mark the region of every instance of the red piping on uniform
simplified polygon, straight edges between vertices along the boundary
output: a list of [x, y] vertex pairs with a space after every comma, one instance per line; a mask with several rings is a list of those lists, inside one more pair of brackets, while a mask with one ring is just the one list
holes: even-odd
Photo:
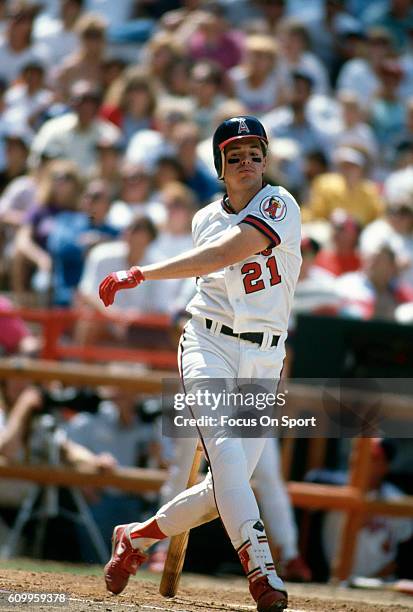
[[274, 246], [278, 246], [281, 242], [281, 238], [280, 237], [275, 230], [264, 221], [252, 215], [247, 215], [240, 223], [246, 223], [251, 225], [260, 231], [268, 237], [270, 237]]

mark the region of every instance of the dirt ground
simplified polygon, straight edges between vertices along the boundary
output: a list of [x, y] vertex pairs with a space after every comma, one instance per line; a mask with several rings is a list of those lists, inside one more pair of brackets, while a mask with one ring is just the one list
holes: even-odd
[[[125, 592], [118, 596], [110, 596], [105, 590], [101, 575], [70, 573], [70, 568], [59, 572], [31, 571], [8, 568], [7, 562], [0, 562], [0, 611], [33, 610], [37, 612], [56, 610], [75, 612], [152, 612], [244, 612], [256, 610], [247, 590], [246, 581], [241, 578], [225, 578], [219, 579], [185, 574], [182, 579], [178, 597], [169, 600], [162, 598], [158, 592], [159, 577], [145, 573], [132, 578]], [[385, 591], [363, 591], [314, 584], [310, 585], [289, 585], [290, 601], [290, 612], [405, 612], [413, 609], [413, 597]], [[66, 605], [55, 606], [51, 604], [47, 605], [22, 604], [11, 606], [7, 602], [10, 593], [24, 593], [22, 592], [41, 593], [68, 593], [68, 600]]]

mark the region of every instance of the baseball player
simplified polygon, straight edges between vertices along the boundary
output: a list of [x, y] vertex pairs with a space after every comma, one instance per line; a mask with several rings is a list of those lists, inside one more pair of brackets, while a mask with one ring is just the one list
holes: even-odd
[[[103, 280], [98, 291], [106, 307], [113, 303], [117, 290], [134, 288], [146, 280], [197, 277], [197, 293], [187, 307], [192, 317], [184, 329], [178, 351], [180, 373], [184, 384], [199, 379], [278, 379], [283, 365], [288, 321], [301, 262], [300, 245], [300, 210], [294, 198], [282, 187], [264, 184], [268, 140], [263, 125], [253, 116], [240, 116], [225, 121], [216, 129], [213, 139], [214, 162], [219, 178], [223, 179], [227, 191], [223, 198], [214, 202], [197, 212], [193, 220], [194, 249], [159, 263], [112, 273]], [[154, 517], [144, 522], [116, 526], [113, 534], [112, 557], [104, 568], [107, 589], [118, 594], [125, 588], [129, 578], [147, 558], [145, 551], [157, 541], [183, 532], [220, 516], [248, 578], [250, 592], [257, 605], [258, 612], [277, 612], [287, 607], [287, 594], [283, 583], [276, 572], [257, 503], [249, 481], [265, 445], [265, 438], [239, 438], [212, 435], [201, 426], [198, 430], [209, 465], [209, 471], [202, 482], [181, 493], [161, 508]]]

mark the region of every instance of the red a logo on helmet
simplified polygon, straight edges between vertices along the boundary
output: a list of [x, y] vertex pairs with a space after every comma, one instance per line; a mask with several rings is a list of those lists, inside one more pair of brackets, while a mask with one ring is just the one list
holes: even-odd
[[238, 134], [245, 133], [250, 133], [250, 131], [244, 119], [240, 118], [239, 121], [239, 125]]

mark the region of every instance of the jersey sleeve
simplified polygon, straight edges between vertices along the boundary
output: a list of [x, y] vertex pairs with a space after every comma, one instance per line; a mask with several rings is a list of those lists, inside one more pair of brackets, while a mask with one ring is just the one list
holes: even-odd
[[273, 192], [268, 193], [255, 203], [255, 204], [247, 213], [240, 223], [245, 223], [255, 228], [268, 238], [268, 248], [276, 247], [284, 243], [288, 242], [290, 237], [300, 231], [300, 215], [298, 206], [295, 200], [288, 191], [282, 189], [278, 189]]

